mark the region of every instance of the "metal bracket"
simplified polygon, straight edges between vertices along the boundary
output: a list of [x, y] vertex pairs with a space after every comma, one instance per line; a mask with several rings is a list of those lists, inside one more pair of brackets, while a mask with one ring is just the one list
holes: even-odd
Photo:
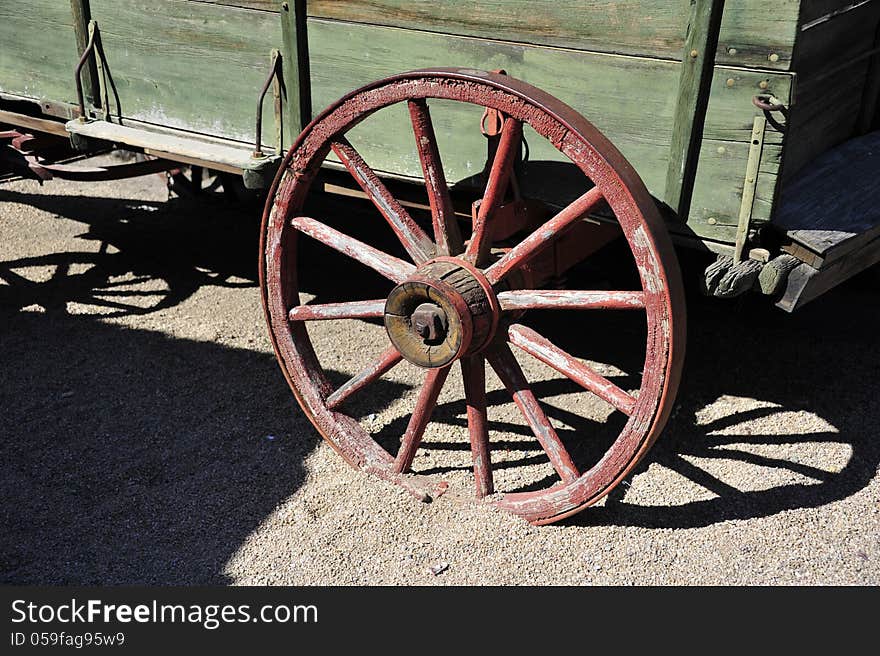
[[[785, 105], [772, 95], [755, 95], [752, 100], [754, 106], [762, 110], [767, 121], [774, 129], [783, 134], [786, 132], [787, 123], [789, 114]], [[779, 112], [787, 122], [781, 123], [773, 117], [772, 112]]]
[[[487, 181], [489, 173], [495, 158], [506, 116], [501, 112], [495, 109], [486, 107], [480, 121], [480, 131], [487, 141], [487, 155], [483, 170], [481, 174]], [[510, 189], [515, 203], [521, 200], [520, 184], [516, 172], [521, 172], [523, 163], [527, 159], [523, 152], [528, 153], [528, 145], [523, 135], [513, 162], [513, 168], [510, 173]], [[503, 68], [490, 71], [494, 74], [508, 75]]]
[[743, 188], [742, 199], [737, 228], [735, 247], [733, 259], [734, 265], [741, 262], [744, 249], [748, 234], [756, 190], [767, 119], [763, 116], [758, 116], [754, 118], [746, 173]]
[[74, 70], [78, 104], [80, 113], [78, 120], [85, 123], [89, 118], [86, 111], [82, 79], [82, 69], [91, 57], [95, 57], [95, 63], [99, 72], [99, 84], [101, 88], [103, 118], [108, 121], [110, 116], [109, 107], [109, 100], [107, 89], [108, 84], [112, 90], [116, 104], [118, 123], [122, 123], [120, 99], [115, 85], [110, 74], [110, 68], [101, 41], [97, 22], [93, 20], [88, 23], [89, 38], [87, 45], [80, 58]]
[[254, 148], [253, 158], [261, 158], [265, 156], [262, 150], [262, 124], [263, 102], [270, 86], [274, 83], [274, 100], [276, 127], [276, 148], [279, 153], [281, 149], [280, 138], [280, 128], [282, 112], [281, 91], [280, 87], [283, 83], [281, 76], [281, 68], [282, 56], [279, 50], [273, 49], [271, 53], [271, 59], [270, 72], [260, 92], [257, 105]]

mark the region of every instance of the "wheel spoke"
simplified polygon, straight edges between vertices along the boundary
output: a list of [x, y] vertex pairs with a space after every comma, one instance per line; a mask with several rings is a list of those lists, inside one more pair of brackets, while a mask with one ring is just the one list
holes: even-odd
[[431, 209], [437, 254], [456, 255], [462, 252], [462, 240], [445, 176], [427, 103], [423, 99], [409, 100], [408, 104], [415, 137]]
[[595, 310], [610, 310], [641, 309], [645, 308], [645, 298], [643, 292], [630, 291], [592, 291], [570, 290], [513, 290], [499, 293], [497, 297], [502, 310], [548, 309]]
[[495, 284], [516, 268], [520, 267], [551, 243], [597, 206], [603, 197], [597, 186], [593, 188], [574, 201], [517, 245], [486, 270], [486, 276], [491, 283]]
[[311, 305], [300, 305], [292, 308], [289, 313], [289, 321], [312, 321], [342, 319], [371, 318], [383, 317], [385, 301], [381, 298], [376, 300], [358, 301]]
[[414, 409], [405, 433], [402, 439], [400, 448], [394, 463], [394, 471], [401, 473], [408, 471], [411, 465], [422, 439], [423, 434], [432, 414], [438, 398], [449, 372], [450, 366], [437, 369], [430, 369], [420, 392]]
[[434, 253], [434, 245], [428, 236], [394, 197], [377, 175], [366, 163], [361, 156], [345, 138], [341, 138], [332, 144], [333, 150], [389, 224], [415, 263], [420, 264], [431, 258]]
[[506, 343], [502, 343], [487, 354], [487, 358], [509, 393], [549, 458], [551, 463], [563, 482], [570, 482], [578, 479], [579, 473], [571, 458], [532, 391], [518, 363]]
[[327, 407], [332, 410], [337, 408], [354, 394], [375, 380], [379, 378], [401, 361], [403, 356], [392, 346], [387, 349], [368, 367], [345, 383], [328, 397], [326, 403]]
[[477, 498], [482, 498], [493, 493], [494, 489], [490, 451], [486, 405], [485, 372], [485, 362], [481, 355], [462, 358], [461, 364], [467, 409], [467, 418], [473, 462]]
[[395, 282], [402, 282], [415, 271], [415, 266], [346, 235], [309, 217], [296, 217], [290, 220], [293, 227], [326, 245], [364, 264], [375, 271]]
[[466, 258], [477, 264], [483, 263], [491, 245], [491, 219], [503, 200], [512, 171], [514, 159], [517, 155], [522, 136], [522, 123], [515, 119], [508, 117], [504, 123], [499, 142], [490, 171], [485, 192], [474, 223], [471, 239], [466, 250]]
[[636, 403], [636, 399], [607, 379], [595, 372], [582, 362], [558, 347], [535, 331], [523, 325], [513, 324], [508, 331], [510, 342], [533, 356], [607, 402], [628, 416], [632, 415]]

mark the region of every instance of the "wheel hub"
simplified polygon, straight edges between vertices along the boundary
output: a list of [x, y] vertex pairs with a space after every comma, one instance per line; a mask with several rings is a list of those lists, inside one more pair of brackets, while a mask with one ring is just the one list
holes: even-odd
[[453, 258], [437, 258], [422, 265], [413, 276], [394, 288], [387, 299], [384, 312], [385, 327], [391, 341], [405, 359], [421, 367], [432, 368], [442, 367], [461, 357], [478, 351], [484, 347], [491, 338], [498, 320], [498, 304], [490, 285], [480, 272], [464, 261]]

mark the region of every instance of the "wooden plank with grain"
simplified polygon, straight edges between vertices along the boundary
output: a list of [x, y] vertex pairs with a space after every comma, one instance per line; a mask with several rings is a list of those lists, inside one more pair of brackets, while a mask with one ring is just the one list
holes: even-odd
[[688, 217], [694, 182], [714, 69], [720, 26], [725, 4], [724, 0], [695, 0], [691, 5], [678, 84], [678, 88], [663, 200], [682, 217]]
[[[307, 7], [311, 17], [404, 28], [533, 44], [670, 59], [680, 58], [682, 52], [688, 15], [688, 3], [663, 0], [558, 0], [449, 0], [439, 3], [434, 0], [308, 0]], [[761, 0], [739, 0], [731, 3], [722, 22], [719, 61], [731, 65], [787, 70], [790, 65], [801, 0], [777, 0], [770, 12]], [[277, 0], [197, 0], [203, 2], [268, 11], [278, 11]]]
[[69, 3], [56, 0], [32, 0], [28, 2], [0, 2], [0, 92], [32, 99], [71, 103], [77, 102], [73, 70], [79, 58], [73, 13]]
[[[350, 89], [405, 69], [427, 68], [442, 62], [480, 69], [505, 68], [510, 74], [542, 88], [577, 109], [609, 137], [635, 167], [655, 196], [663, 196], [680, 66], [676, 62], [510, 44], [400, 29], [309, 19], [313, 95], [316, 106], [328, 104]], [[749, 71], [718, 66], [713, 77], [693, 198], [689, 233], [734, 242], [742, 185], [755, 109], [751, 101], [764, 81], [776, 96], [788, 102], [793, 78], [788, 74]], [[477, 178], [485, 162], [485, 143], [475, 137], [482, 110], [444, 101], [428, 100], [447, 179], [452, 185]], [[347, 135], [376, 171], [417, 180], [422, 178], [421, 165], [410, 136], [399, 128], [410, 121], [405, 107], [384, 108]], [[757, 222], [769, 220], [779, 170], [781, 134], [769, 134], [758, 181], [753, 219]], [[553, 147], [526, 127], [524, 133], [529, 146], [531, 168], [540, 168], [563, 160]], [[565, 194], [558, 171], [550, 173], [546, 200], [558, 203]], [[583, 186], [573, 190], [572, 199], [583, 192]], [[351, 51], [369, 54], [352, 59]]]
[[[105, 51], [121, 97], [123, 115], [149, 123], [249, 142], [254, 138], [254, 112], [259, 92], [267, 76], [270, 52], [282, 44], [282, 25], [277, 14], [182, 0], [143, 0], [139, 2], [120, 3], [109, 0], [90, 0], [92, 18], [98, 22]], [[274, 122], [273, 103], [264, 103], [263, 124], [268, 135]]]

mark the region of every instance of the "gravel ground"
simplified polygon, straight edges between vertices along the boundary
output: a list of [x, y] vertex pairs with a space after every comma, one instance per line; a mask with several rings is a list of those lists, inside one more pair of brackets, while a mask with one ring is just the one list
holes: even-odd
[[[604, 502], [559, 525], [538, 528], [468, 499], [471, 481], [458, 375], [450, 377], [414, 468], [444, 474], [452, 492], [426, 505], [388, 484], [351, 470], [319, 437], [297, 407], [275, 363], [263, 324], [256, 281], [257, 215], [252, 209], [168, 199], [160, 176], [88, 185], [19, 181], [0, 183], [0, 353], [2, 457], [1, 578], [5, 583], [81, 584], [153, 583], [308, 584], [880, 584], [880, 426], [877, 271], [864, 273], [790, 317], [756, 296], [727, 302], [709, 300], [690, 289], [688, 358], [678, 404], [666, 432], [636, 474]], [[515, 410], [490, 374], [490, 415], [500, 484], [515, 485], [539, 481], [548, 471], [533, 442], [517, 431]], [[580, 395], [519, 354], [527, 374], [543, 394], [562, 436], [584, 429], [601, 445], [616, 425], [607, 408]], [[624, 318], [611, 317], [590, 328], [562, 326], [590, 359], [623, 386], [640, 367], [626, 344], [639, 331]], [[411, 368], [397, 367], [351, 410], [388, 441], [405, 422], [421, 375]], [[382, 328], [364, 323], [324, 322], [309, 329], [318, 350], [341, 380], [370, 358]], [[370, 287], [368, 282], [324, 268], [311, 293], [326, 299], [345, 285]], [[354, 215], [361, 207], [351, 200], [330, 202]]]

